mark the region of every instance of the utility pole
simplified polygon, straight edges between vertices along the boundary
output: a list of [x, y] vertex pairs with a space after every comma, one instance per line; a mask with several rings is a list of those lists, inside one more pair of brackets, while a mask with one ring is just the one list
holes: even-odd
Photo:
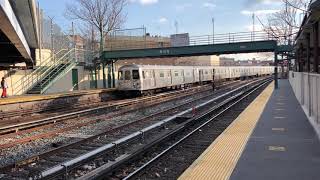
[[253, 32], [252, 36], [252, 40], [255, 41], [255, 14], [253, 11], [252, 18]]
[[213, 39], [212, 37], [213, 43], [214, 45], [215, 31], [215, 20], [216, 19], [212, 18], [212, 31]]
[[175, 25], [176, 33], [177, 35], [179, 31], [178, 30], [178, 23], [179, 22], [175, 21]]
[[55, 17], [50, 18], [52, 17], [48, 16], [50, 20], [51, 31], [50, 36], [51, 34], [51, 53], [54, 61], [55, 63], [54, 52], [54, 41], [53, 34], [54, 36], [53, 22], [53, 18]]

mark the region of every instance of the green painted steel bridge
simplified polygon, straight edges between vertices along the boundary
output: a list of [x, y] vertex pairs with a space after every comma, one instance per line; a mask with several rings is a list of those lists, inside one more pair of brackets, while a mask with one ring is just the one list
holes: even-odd
[[[265, 32], [245, 32], [243, 33], [233, 33], [202, 36], [188, 37], [184, 44], [181, 46], [165, 46], [160, 44], [161, 47], [154, 47], [154, 45], [148, 44], [148, 41], [139, 41], [133, 44], [128, 44], [121, 42], [121, 38], [119, 38], [115, 45], [114, 45], [107, 51], [103, 51], [101, 59], [104, 64], [112, 64], [118, 60], [144, 58], [180, 57], [191, 56], [214, 55], [246, 53], [274, 52], [275, 70], [275, 87], [278, 87], [277, 79], [278, 69], [277, 67], [278, 63], [278, 54], [287, 54], [293, 52], [293, 46], [286, 44], [279, 44], [277, 40], [271, 35]], [[108, 81], [111, 76], [108, 70]]]
[[190, 37], [187, 45], [176, 47], [158, 47], [156, 48], [150, 45], [146, 44], [143, 42], [138, 42], [146, 47], [144, 48], [138, 44], [124, 44], [118, 41], [118, 47], [116, 46], [109, 50], [104, 52], [102, 56], [105, 61], [126, 59], [147, 58], [175, 57], [194, 56], [211, 55], [232, 54], [245, 53], [268, 52], [277, 52], [275, 53], [289, 52], [293, 50], [293, 47], [289, 45], [278, 45], [277, 41], [273, 37], [267, 33], [263, 32], [254, 32], [256, 33], [248, 32], [243, 33], [237, 33], [221, 34], [213, 36], [202, 36]]

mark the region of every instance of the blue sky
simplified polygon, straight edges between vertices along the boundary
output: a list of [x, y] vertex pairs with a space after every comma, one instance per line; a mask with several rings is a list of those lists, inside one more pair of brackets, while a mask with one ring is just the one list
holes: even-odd
[[[179, 33], [188, 33], [192, 36], [201, 35], [212, 35], [212, 17], [215, 17], [215, 33], [244, 32], [252, 30], [252, 13], [254, 12], [263, 22], [269, 14], [277, 11], [281, 8], [282, 2], [281, 0], [127, 0], [130, 2], [126, 8], [127, 19], [122, 28], [135, 28], [145, 26], [151, 35], [156, 35], [167, 36], [175, 33], [175, 21], [178, 22]], [[64, 14], [66, 10], [66, 4], [74, 2], [76, 0], [38, 0], [42, 9], [43, 9], [48, 16], [54, 17], [54, 21], [62, 27], [66, 32], [71, 29], [71, 21], [65, 18]], [[252, 54], [227, 55], [227, 57], [234, 57], [237, 59], [250, 59], [254, 58], [261, 59], [268, 59], [273, 56], [267, 56], [254, 53]], [[256, 19], [256, 30], [262, 29], [257, 20]], [[80, 22], [75, 22], [76, 26]]]
[[[256, 11], [256, 13], [262, 20], [269, 13], [277, 11], [281, 5], [280, 0], [129, 0], [129, 4], [126, 9], [127, 13], [127, 20], [123, 27], [124, 28], [133, 28], [145, 26], [152, 35], [160, 35], [165, 36], [175, 33], [175, 21], [178, 22], [179, 33], [183, 33], [187, 32], [191, 35], [206, 35], [212, 33], [212, 17], [215, 18], [215, 33], [240, 32], [251, 30], [252, 22], [252, 11]], [[65, 28], [71, 26], [71, 22], [64, 17], [66, 3], [71, 3], [75, 0], [39, 0], [40, 5], [48, 16], [54, 17], [54, 21]]]

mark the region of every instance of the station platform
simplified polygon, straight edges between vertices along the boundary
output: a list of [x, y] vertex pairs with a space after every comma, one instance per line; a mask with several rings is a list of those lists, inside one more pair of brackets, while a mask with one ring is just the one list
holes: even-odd
[[[59, 105], [71, 106], [78, 103], [91, 103], [105, 101], [112, 100], [116, 98], [115, 89], [97, 89], [99, 90], [94, 90], [78, 91], [62, 93], [51, 94], [41, 95], [28, 95], [14, 96], [6, 98], [0, 98], [0, 112], [6, 112], [26, 110], [35, 109], [51, 109], [56, 106]], [[1, 119], [1, 114], [0, 117]]]
[[269, 85], [247, 108], [206, 150], [179, 178], [180, 180], [193, 179], [211, 179], [222, 180], [226, 179], [237, 180], [281, 180], [288, 179], [293, 180], [310, 179], [320, 179], [319, 168], [320, 170], [320, 142], [316, 133], [296, 98], [288, 80], [279, 80], [279, 89], [275, 90], [273, 84]]
[[113, 89], [101, 89], [99, 90], [90, 90], [78, 91], [62, 93], [51, 94], [37, 95], [35, 94], [25, 95], [11, 96], [7, 98], [1, 98], [0, 101], [0, 105], [10, 104], [27, 102], [36, 101], [47, 100], [61, 98], [65, 97], [80, 96], [86, 95], [103, 93], [112, 92], [115, 90]]

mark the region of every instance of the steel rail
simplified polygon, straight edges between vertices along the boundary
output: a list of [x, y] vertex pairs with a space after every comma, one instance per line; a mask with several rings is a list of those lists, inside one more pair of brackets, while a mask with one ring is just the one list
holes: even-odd
[[[266, 84], [271, 82], [272, 81], [269, 81], [265, 82], [260, 85], [252, 90], [230, 105], [222, 110], [222, 111], [215, 115], [198, 127], [183, 137], [173, 144], [167, 148], [150, 160], [144, 164], [124, 178], [123, 179], [123, 180], [127, 180], [134, 177], [135, 176], [142, 171], [147, 167], [167, 153], [171, 150], [176, 147], [191, 136], [197, 132], [205, 126], [216, 119], [216, 118], [220, 116], [228, 110], [232, 108], [234, 106], [239, 103], [244, 99], [249, 96], [253, 93], [255, 92]], [[195, 119], [197, 120], [203, 118], [208, 114], [212, 112], [210, 111]], [[87, 179], [91, 179], [91, 178], [87, 176], [84, 178], [80, 178], [77, 180]], [[214, 111], [217, 108], [213, 108]], [[224, 105], [223, 103], [222, 106]]]
[[[69, 117], [81, 115], [87, 113], [99, 111], [108, 108], [113, 108], [118, 109], [121, 107], [129, 106], [131, 105], [138, 104], [138, 103], [150, 100], [163, 97], [168, 97], [173, 95], [177, 95], [177, 93], [182, 94], [187, 90], [182, 90], [178, 92], [172, 92], [158, 95], [154, 96], [146, 97], [135, 99], [125, 102], [114, 103], [105, 105], [98, 107], [82, 110], [64, 114], [46, 118], [34, 121], [33, 121], [6, 126], [0, 127], [0, 134], [2, 134], [12, 132], [16, 132], [23, 129], [26, 129], [43, 125], [45, 125], [65, 120], [62, 118], [69, 118]], [[195, 90], [196, 90], [200, 89], [197, 86]], [[191, 89], [186, 89], [189, 90]]]
[[164, 119], [163, 120], [156, 123], [139, 131], [133, 133], [127, 136], [115, 141], [98, 148], [94, 150], [77, 157], [77, 158], [70, 160], [53, 167], [39, 173], [39, 177], [42, 178], [46, 178], [55, 174], [62, 172], [66, 169], [70, 169], [74, 166], [95, 156], [101, 153], [111, 149], [114, 147], [118, 146], [128, 141], [141, 136], [154, 129], [157, 128], [161, 127], [170, 122], [174, 120], [178, 117], [188, 113], [191, 113], [194, 109], [198, 109], [204, 107], [209, 104], [220, 99], [222, 99], [247, 87], [257, 82], [255, 81], [256, 82], [251, 82], [247, 84], [237, 88], [224, 94], [207, 101], [198, 105], [194, 108], [190, 108]]

